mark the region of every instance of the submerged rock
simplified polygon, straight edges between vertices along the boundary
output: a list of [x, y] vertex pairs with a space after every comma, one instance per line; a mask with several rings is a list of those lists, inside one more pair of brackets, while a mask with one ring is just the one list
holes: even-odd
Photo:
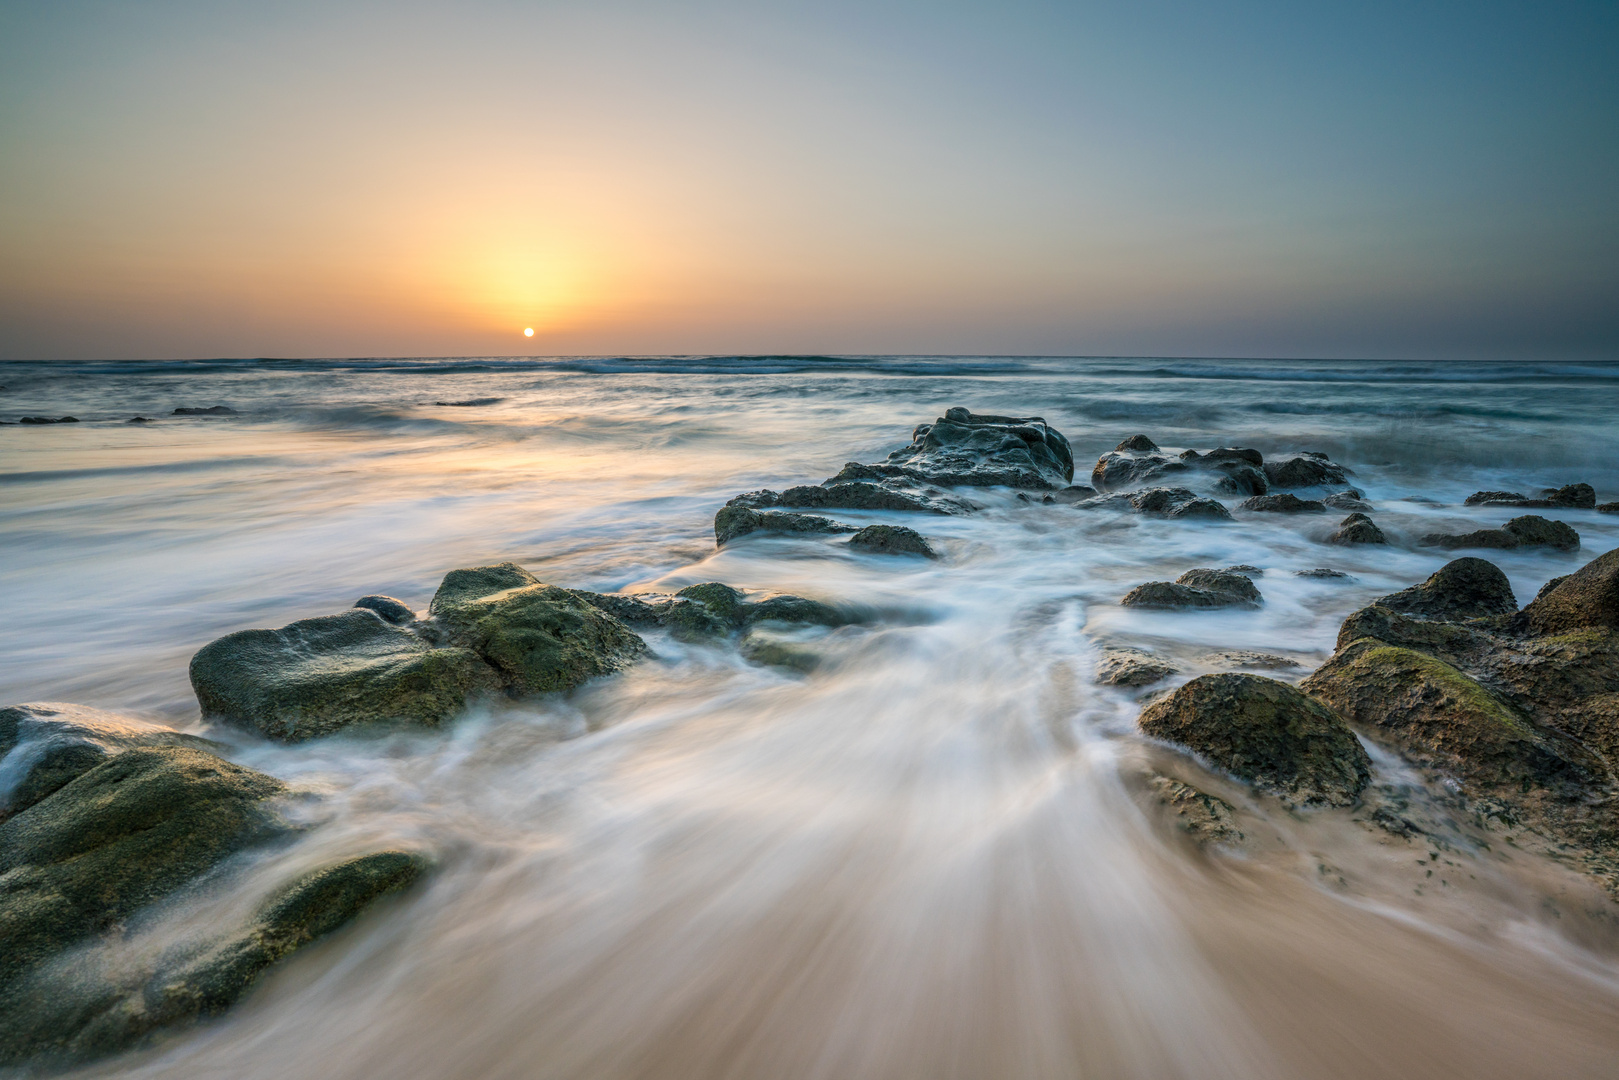
[[918, 555], [930, 559], [936, 559], [938, 555], [923, 536], [914, 530], [902, 526], [872, 525], [862, 529], [851, 537], [848, 545], [858, 550], [880, 554]]
[[209, 407], [177, 407], [171, 415], [186, 416], [237, 415], [237, 411], [230, 407], [222, 405], [217, 405]]
[[1076, 503], [1077, 507], [1088, 509], [1117, 509], [1172, 518], [1204, 518], [1216, 520], [1231, 520], [1231, 515], [1224, 505], [1216, 500], [1199, 496], [1188, 488], [1154, 487], [1135, 492], [1106, 495]]
[[1576, 550], [1580, 545], [1579, 535], [1573, 528], [1560, 521], [1554, 521], [1535, 515], [1526, 515], [1512, 519], [1499, 528], [1480, 530], [1465, 534], [1430, 533], [1421, 538], [1424, 544], [1448, 549], [1475, 548], [1509, 549], [1532, 546], [1545, 546], [1563, 550]]
[[373, 611], [386, 621], [394, 625], [407, 625], [415, 620], [416, 614], [409, 606], [394, 598], [382, 595], [368, 595], [357, 600], [354, 607]]
[[17, 423], [24, 425], [50, 425], [55, 424], [78, 423], [78, 418], [71, 416], [65, 416], [58, 418], [54, 418], [42, 416], [22, 416]]
[[1147, 735], [1186, 747], [1218, 767], [1292, 802], [1350, 806], [1370, 781], [1370, 759], [1340, 716], [1287, 684], [1244, 673], [1202, 675], [1144, 709], [1139, 727]]
[[1355, 512], [1368, 513], [1374, 510], [1373, 506], [1364, 500], [1358, 492], [1351, 489], [1329, 495], [1322, 500], [1323, 505], [1330, 508]]
[[1094, 681], [1098, 684], [1135, 688], [1159, 682], [1178, 673], [1178, 667], [1141, 650], [1119, 647], [1103, 648], [1095, 669]]
[[1387, 544], [1388, 540], [1379, 527], [1365, 515], [1360, 513], [1352, 513], [1342, 520], [1339, 527], [1328, 539], [1329, 543], [1341, 545], [1380, 544]]
[[[903, 486], [880, 480], [852, 480], [841, 474], [820, 485], [804, 485], [777, 492], [765, 489], [733, 497], [727, 504], [756, 510], [777, 507], [808, 509], [850, 509], [925, 512], [945, 514], [969, 513], [973, 505], [933, 490]], [[851, 462], [844, 470], [868, 468]]]
[[1183, 782], [1164, 775], [1154, 775], [1149, 781], [1149, 789], [1160, 803], [1174, 813], [1176, 826], [1201, 845], [1238, 845], [1246, 838], [1236, 824], [1235, 808], [1228, 802]]
[[1238, 505], [1243, 510], [1288, 513], [1325, 513], [1328, 507], [1322, 502], [1311, 500], [1302, 500], [1289, 493], [1257, 496], [1246, 500]]
[[1326, 579], [1350, 581], [1354, 580], [1353, 576], [1345, 572], [1329, 568], [1315, 568], [1311, 569], [1294, 571], [1294, 576], [1313, 579]]
[[1229, 650], [1204, 657], [1204, 662], [1221, 667], [1258, 669], [1263, 670], [1276, 670], [1297, 668], [1301, 666], [1298, 661], [1278, 655], [1245, 650]]
[[1269, 489], [1269, 482], [1261, 469], [1253, 465], [1232, 461], [1218, 463], [1216, 467], [1224, 474], [1216, 483], [1216, 487], [1219, 491], [1234, 495], [1265, 496]]
[[1492, 563], [1475, 557], [1465, 557], [1448, 563], [1423, 582], [1374, 602], [1390, 610], [1419, 617], [1458, 621], [1463, 619], [1508, 614], [1517, 610], [1517, 603], [1506, 575]]
[[379, 896], [410, 884], [424, 863], [419, 856], [398, 852], [374, 853], [317, 871], [276, 894], [249, 924], [199, 946], [180, 946], [151, 961], [118, 956], [118, 930], [146, 909], [222, 868], [232, 854], [288, 831], [269, 803], [286, 790], [280, 781], [189, 745], [152, 745], [152, 726], [72, 706], [26, 706], [25, 720], [49, 721], [112, 742], [112, 753], [0, 824], [0, 1065], [64, 1064], [126, 1049], [152, 1031], [222, 1011], [241, 997], [264, 969], [349, 919]]
[[753, 510], [746, 507], [727, 505], [716, 514], [714, 526], [716, 546], [723, 546], [731, 541], [754, 532], [829, 534], [858, 532], [857, 528], [814, 515]]
[[1125, 450], [1117, 450], [1099, 457], [1091, 474], [1091, 483], [1099, 492], [1113, 491], [1160, 478], [1166, 474], [1186, 471], [1189, 467], [1185, 462], [1157, 452], [1140, 452]]

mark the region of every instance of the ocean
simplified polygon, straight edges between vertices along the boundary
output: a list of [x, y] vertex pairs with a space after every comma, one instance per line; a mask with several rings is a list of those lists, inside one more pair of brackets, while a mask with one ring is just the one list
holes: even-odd
[[[243, 865], [256, 895], [324, 860], [393, 845], [431, 854], [429, 880], [283, 965], [226, 1016], [84, 1072], [93, 1076], [399, 1078], [1047, 1078], [1612, 1077], [1619, 1052], [1619, 921], [1598, 889], [1555, 862], [1457, 830], [1443, 850], [1376, 829], [1350, 811], [1255, 810], [1265, 828], [1238, 852], [1198, 849], [1158, 820], [1141, 778], [1173, 754], [1136, 731], [1142, 694], [1091, 681], [1102, 643], [1150, 648], [1196, 674], [1220, 651], [1263, 651], [1297, 664], [1263, 673], [1295, 682], [1327, 658], [1347, 613], [1423, 579], [1453, 556], [1415, 538], [1496, 525], [1522, 511], [1462, 504], [1471, 491], [1592, 484], [1601, 502], [1619, 498], [1619, 365], [979, 357], [570, 358], [0, 362], [0, 585], [9, 607], [0, 652], [0, 702], [65, 701], [127, 713], [223, 741], [229, 757], [300, 786], [307, 834]], [[448, 570], [509, 560], [568, 588], [664, 592], [711, 580], [859, 606], [870, 619], [815, 639], [829, 660], [809, 674], [749, 663], [732, 648], [650, 635], [647, 661], [567, 695], [482, 703], [442, 730], [359, 731], [287, 747], [202, 721], [186, 675], [189, 656], [219, 635], [344, 610], [363, 594], [386, 593], [422, 610]], [[1341, 515], [1239, 514], [1235, 521], [1190, 521], [1027, 502], [1005, 488], [970, 492], [980, 511], [960, 516], [836, 510], [838, 520], [912, 525], [943, 553], [937, 562], [853, 554], [836, 537], [756, 535], [716, 548], [712, 517], [737, 492], [821, 482], [850, 461], [877, 461], [950, 407], [1043, 418], [1071, 440], [1079, 484], [1097, 457], [1137, 432], [1163, 446], [1321, 452], [1348, 468], [1392, 544], [1345, 548], [1322, 543]], [[1132, 585], [1237, 563], [1259, 567], [1260, 609], [1154, 613], [1118, 605]], [[1575, 527], [1581, 549], [1488, 551], [1524, 604], [1546, 582], [1619, 545], [1619, 514], [1538, 510]], [[129, 931], [129, 949], [153, 951], [239, 910], [236, 895], [188, 898]], [[1372, 747], [1380, 781], [1418, 787], [1404, 763]], [[37, 415], [77, 417], [75, 424], [15, 425]]]

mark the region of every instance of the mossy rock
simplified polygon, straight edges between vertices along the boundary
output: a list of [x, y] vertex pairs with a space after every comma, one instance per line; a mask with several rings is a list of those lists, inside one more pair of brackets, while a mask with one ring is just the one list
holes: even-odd
[[1388, 610], [1422, 618], [1455, 621], [1514, 613], [1517, 609], [1517, 602], [1507, 576], [1491, 562], [1475, 557], [1464, 557], [1447, 563], [1423, 582], [1375, 601]]
[[1541, 595], [1523, 610], [1521, 624], [1536, 634], [1556, 634], [1587, 627], [1619, 628], [1619, 548], [1596, 558], [1577, 571], [1558, 580], [1556, 585]]
[[1419, 764], [1462, 774], [1476, 784], [1527, 791], [1532, 788], [1547, 789], [1572, 798], [1607, 779], [1601, 762], [1572, 740], [1540, 728], [1463, 671], [1434, 656], [1367, 638], [1350, 643], [1301, 684], [1302, 690], [1336, 710], [1352, 724], [1397, 747]]
[[742, 536], [757, 532], [820, 534], [852, 533], [859, 531], [853, 526], [845, 525], [817, 515], [754, 510], [741, 505], [727, 505], [717, 512], [714, 524], [716, 546], [722, 546]]
[[277, 832], [282, 827], [265, 802], [284, 791], [281, 781], [187, 746], [129, 748], [74, 778], [53, 793], [0, 825], [0, 986], [52, 953], [121, 922], [138, 908], [168, 894], [207, 871], [231, 853]]
[[740, 626], [744, 620], [744, 609], [747, 604], [743, 592], [721, 582], [707, 582], [681, 589], [675, 595], [700, 604], [715, 617], [731, 626]]
[[645, 652], [645, 642], [615, 617], [580, 599], [568, 590], [542, 583], [514, 563], [454, 571], [446, 577], [430, 606], [433, 616], [448, 628], [456, 642], [469, 648], [499, 672], [501, 684], [514, 693], [527, 694], [571, 689], [595, 677], [617, 672]]
[[428, 863], [420, 854], [384, 850], [314, 870], [278, 892], [259, 908], [247, 925], [198, 946], [183, 947], [161, 957], [154, 968], [109, 964], [100, 955], [81, 958], [70, 971], [42, 970], [0, 996], [0, 1063], [43, 1062], [55, 1064], [86, 1060], [128, 1049], [154, 1031], [218, 1014], [246, 995], [266, 969], [300, 948], [341, 927], [382, 896], [405, 889], [417, 879]]
[[297, 741], [326, 735], [353, 724], [393, 719], [435, 726], [462, 710], [471, 696], [494, 688], [499, 681], [475, 651], [460, 646], [440, 647], [409, 628], [392, 625], [372, 610], [356, 608], [341, 614], [298, 621], [281, 628], [243, 630], [210, 643], [192, 657], [189, 677], [205, 716], [220, 717], [281, 741]]
[[1145, 709], [1139, 720], [1143, 733], [1186, 747], [1216, 766], [1292, 802], [1351, 806], [1370, 780], [1370, 757], [1338, 714], [1287, 684], [1241, 672], [1200, 676]]

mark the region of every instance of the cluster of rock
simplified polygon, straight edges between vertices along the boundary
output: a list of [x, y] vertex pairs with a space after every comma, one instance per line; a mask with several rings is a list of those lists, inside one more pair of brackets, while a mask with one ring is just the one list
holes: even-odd
[[1523, 547], [1549, 547], [1560, 550], [1577, 550], [1580, 545], [1579, 533], [1564, 522], [1551, 520], [1537, 515], [1524, 515], [1510, 520], [1498, 528], [1477, 530], [1463, 534], [1430, 533], [1422, 537], [1421, 543], [1447, 549], [1481, 548], [1508, 549]]
[[1188, 570], [1173, 582], [1149, 582], [1133, 588], [1119, 601], [1123, 606], [1162, 609], [1183, 609], [1241, 607], [1257, 608], [1262, 603], [1261, 593], [1248, 575], [1231, 570], [1199, 569]]
[[1480, 491], [1468, 496], [1464, 501], [1465, 505], [1507, 506], [1522, 508], [1553, 508], [1590, 509], [1596, 507], [1596, 496], [1591, 484], [1576, 483], [1553, 489], [1544, 489], [1540, 497], [1532, 498], [1521, 493], [1501, 491]]
[[1302, 488], [1345, 485], [1345, 470], [1320, 453], [1308, 452], [1267, 463], [1258, 449], [1223, 447], [1208, 451], [1187, 449], [1172, 457], [1145, 435], [1137, 434], [1123, 441], [1112, 451], [1099, 458], [1092, 471], [1091, 482], [1100, 491], [1111, 491], [1159, 479], [1170, 474], [1210, 473], [1218, 490], [1232, 495], [1265, 496], [1271, 488]]
[[1252, 675], [1209, 675], [1193, 680], [1144, 710], [1140, 725], [1146, 734], [1192, 750], [1210, 764], [1294, 803], [1340, 805], [1353, 803], [1369, 780], [1368, 762], [1355, 732], [1395, 750], [1435, 780], [1438, 790], [1458, 790], [1480, 820], [1544, 836], [1552, 853], [1572, 857], [1611, 890], [1619, 893], [1619, 554], [1617, 549], [1550, 583], [1521, 611], [1500, 569], [1477, 557], [1455, 560], [1418, 585], [1380, 599], [1345, 619], [1333, 657], [1296, 688]]
[[113, 714], [71, 705], [27, 704], [0, 709], [0, 753], [10, 787], [0, 799], [0, 1065], [82, 1059], [126, 1048], [152, 1031], [219, 1012], [242, 996], [264, 970], [293, 951], [344, 924], [382, 895], [407, 887], [427, 865], [422, 855], [403, 851], [375, 852], [321, 868], [283, 886], [242, 926], [220, 928], [211, 936], [142, 963], [114, 962], [95, 948], [100, 937], [124, 925], [139, 911], [189, 889], [221, 885], [231, 855], [292, 834], [272, 805], [287, 790], [279, 780], [217, 757], [209, 742]]

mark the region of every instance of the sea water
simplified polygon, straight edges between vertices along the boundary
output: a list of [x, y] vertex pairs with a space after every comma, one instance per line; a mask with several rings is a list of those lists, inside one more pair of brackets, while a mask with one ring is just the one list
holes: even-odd
[[[1092, 684], [1099, 643], [1130, 643], [1177, 661], [1188, 678], [1230, 649], [1271, 653], [1298, 664], [1264, 673], [1295, 681], [1328, 657], [1345, 614], [1424, 578], [1451, 556], [1415, 543], [1422, 533], [1490, 527], [1521, 511], [1461, 505], [1468, 492], [1592, 483], [1602, 500], [1619, 499], [1619, 366], [1085, 359], [715, 357], [0, 364], [0, 417], [76, 415], [79, 424], [0, 427], [0, 703], [52, 699], [111, 709], [220, 739], [233, 759], [284, 778], [305, 794], [286, 811], [311, 827], [297, 843], [244, 859], [234, 891], [184, 895], [127, 929], [130, 961], [235, 918], [298, 871], [381, 847], [409, 846], [436, 861], [428, 879], [278, 968], [228, 1015], [87, 1071], [90, 1076], [487, 1078], [1608, 1077], [1619, 1060], [1619, 927], [1612, 904], [1570, 870], [1460, 825], [1434, 839], [1391, 835], [1350, 810], [1295, 814], [1208, 773], [1200, 781], [1249, 812], [1245, 845], [1200, 850], [1165, 821], [1143, 779], [1179, 757], [1138, 737], [1139, 693]], [[872, 619], [814, 642], [829, 660], [810, 675], [748, 664], [728, 645], [687, 645], [653, 633], [651, 660], [568, 695], [482, 703], [442, 730], [361, 731], [290, 747], [201, 721], [185, 675], [190, 654], [223, 633], [339, 611], [371, 592], [424, 608], [446, 570], [508, 560], [570, 588], [664, 592], [708, 580], [859, 605]], [[909, 442], [911, 428], [954, 407], [1043, 417], [1073, 442], [1079, 483], [1097, 456], [1138, 431], [1167, 447], [1320, 451], [1347, 466], [1393, 544], [1358, 549], [1323, 544], [1340, 515], [1256, 515], [1192, 522], [1024, 502], [1006, 489], [968, 492], [982, 509], [964, 517], [836, 511], [839, 520], [913, 525], [943, 554], [938, 561], [853, 554], [834, 537], [749, 536], [717, 550], [712, 515], [733, 493], [817, 481]], [[1233, 563], [1260, 567], [1261, 609], [1171, 614], [1119, 607], [1132, 585]], [[1555, 509], [1582, 537], [1581, 551], [1488, 551], [1525, 603], [1544, 582], [1619, 544], [1619, 515]], [[1375, 754], [1378, 784], [1425, 799], [1418, 780], [1394, 755]], [[173, 416], [220, 404], [233, 415]]]

